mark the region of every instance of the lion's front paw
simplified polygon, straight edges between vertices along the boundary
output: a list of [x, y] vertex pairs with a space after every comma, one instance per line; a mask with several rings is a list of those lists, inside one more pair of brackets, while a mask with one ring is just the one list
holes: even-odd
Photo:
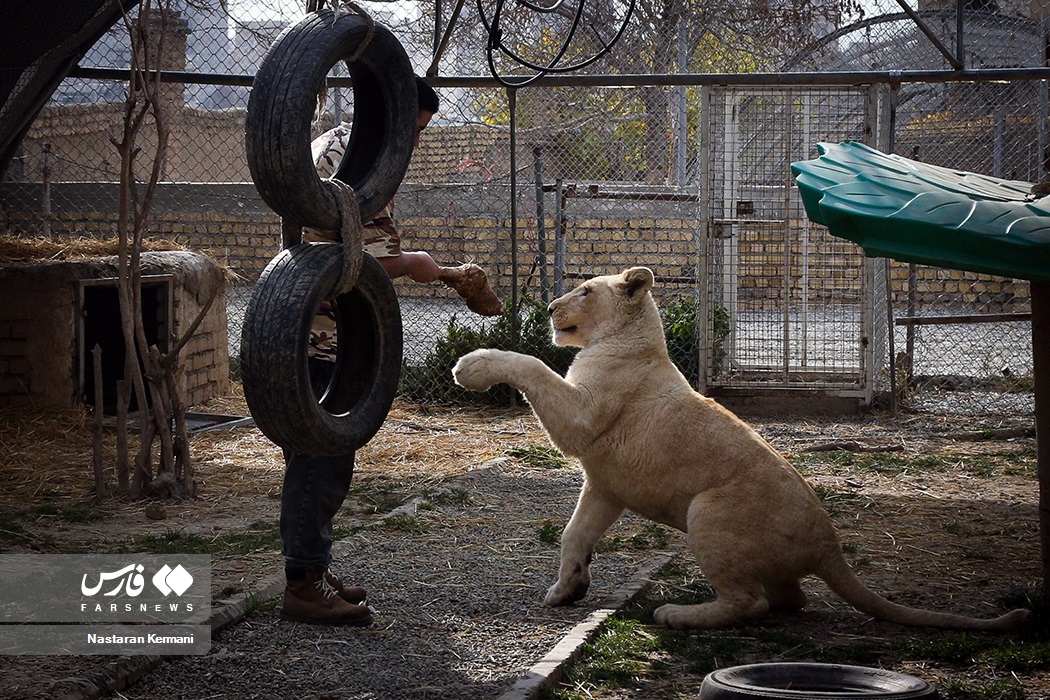
[[497, 351], [485, 349], [480, 349], [469, 353], [458, 360], [452, 371], [455, 382], [466, 389], [476, 391], [484, 391], [501, 381], [498, 371]]
[[553, 607], [569, 605], [578, 601], [584, 598], [589, 588], [589, 581], [578, 580], [574, 583], [564, 584], [558, 582], [549, 589], [544, 600], [545, 605]]

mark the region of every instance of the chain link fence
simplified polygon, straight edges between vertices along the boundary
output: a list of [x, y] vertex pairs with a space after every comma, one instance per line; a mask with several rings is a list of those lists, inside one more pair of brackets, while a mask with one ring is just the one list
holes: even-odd
[[[947, 70], [959, 59], [974, 70], [1043, 66], [1044, 27], [1028, 7], [986, 6], [968, 13], [961, 33], [953, 11], [924, 8], [918, 24], [894, 3], [806, 3], [776, 8], [715, 2], [668, 15], [638, 4], [611, 52], [563, 79], [509, 89], [491, 76], [517, 75], [561, 47], [569, 19], [539, 21], [520, 7], [503, 24], [522, 50], [516, 57], [491, 53], [482, 17], [492, 6], [464, 7], [450, 33], [443, 34], [451, 7], [426, 1], [411, 6], [364, 3], [405, 45], [418, 74], [433, 70], [443, 108], [424, 133], [393, 207], [405, 249], [426, 250], [442, 265], [473, 261], [485, 268], [511, 313], [494, 320], [472, 315], [450, 289], [396, 280], [406, 330], [402, 395], [421, 401], [477, 401], [452, 384], [449, 370], [460, 353], [478, 346], [511, 347], [540, 356], [562, 370], [572, 354], [549, 346], [545, 305], [584, 278], [642, 264], [653, 268], [672, 356], [694, 384], [711, 394], [831, 392], [866, 403], [891, 400], [911, 410], [1018, 415], [1032, 412], [1030, 307], [1027, 282], [864, 259], [858, 248], [807, 222], [791, 180], [790, 162], [815, 157], [817, 142], [853, 139], [933, 164], [1032, 182], [1044, 180], [1048, 141], [1047, 90], [1044, 80], [867, 83], [837, 87], [805, 79], [818, 72]], [[227, 294], [231, 358], [239, 356], [239, 326], [252, 284], [280, 245], [280, 224], [255, 193], [244, 156], [244, 118], [250, 82], [268, 46], [302, 11], [272, 2], [194, 0], [175, 4], [166, 28], [163, 68], [179, 72], [167, 86], [170, 143], [163, 184], [154, 207], [152, 234], [204, 251], [224, 263], [238, 279]], [[0, 230], [13, 235], [106, 236], [114, 231], [118, 155], [112, 143], [121, 120], [129, 41], [119, 25], [98, 42], [33, 123], [0, 189]], [[342, 66], [334, 71], [315, 125], [317, 134], [368, 106], [356, 105]], [[581, 61], [611, 40], [604, 28], [572, 43], [566, 59]], [[783, 72], [774, 86], [746, 84], [734, 76]], [[614, 1], [605, 8], [614, 33], [629, 6]], [[666, 76], [726, 74], [725, 80], [672, 80]], [[494, 391], [484, 400], [506, 402], [510, 395]]]

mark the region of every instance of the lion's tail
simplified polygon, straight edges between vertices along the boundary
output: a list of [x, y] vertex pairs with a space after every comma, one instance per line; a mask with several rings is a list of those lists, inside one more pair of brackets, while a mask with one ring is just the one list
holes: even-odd
[[818, 574], [837, 595], [862, 612], [877, 618], [905, 625], [950, 629], [1002, 632], [1014, 629], [1028, 617], [1030, 611], [1026, 609], [1016, 609], [996, 618], [984, 619], [949, 613], [931, 611], [913, 608], [894, 603], [871, 591], [852, 571], [843, 557], [826, 560]]

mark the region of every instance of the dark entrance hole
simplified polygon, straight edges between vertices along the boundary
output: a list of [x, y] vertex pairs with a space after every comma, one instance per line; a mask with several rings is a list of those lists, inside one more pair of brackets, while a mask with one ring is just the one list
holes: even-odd
[[[124, 377], [125, 354], [117, 285], [114, 279], [82, 280], [80, 291], [80, 329], [78, 346], [81, 395], [84, 404], [95, 406], [95, 386], [93, 349], [97, 344], [101, 349], [102, 391], [103, 413], [109, 415], [116, 414], [117, 398], [117, 382]], [[141, 287], [143, 327], [147, 343], [167, 351], [171, 326], [171, 297], [172, 279], [169, 275], [143, 278]], [[129, 411], [139, 410], [133, 392]]]

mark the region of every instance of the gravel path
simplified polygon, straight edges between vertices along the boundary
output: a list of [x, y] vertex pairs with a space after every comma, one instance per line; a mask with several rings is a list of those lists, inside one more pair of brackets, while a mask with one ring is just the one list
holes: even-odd
[[[576, 468], [526, 469], [509, 460], [501, 460], [457, 479], [443, 491], [399, 509], [380, 526], [365, 530], [339, 544], [335, 570], [347, 580], [368, 587], [376, 621], [371, 629], [339, 629], [280, 622], [273, 606], [266, 606], [214, 635], [210, 654], [180, 658], [157, 665], [117, 696], [130, 699], [189, 698], [324, 698], [328, 700], [423, 698], [497, 698], [505, 693], [564, 638], [596, 611], [608, 608], [639, 569], [660, 551], [620, 548], [597, 555], [592, 570], [595, 579], [587, 599], [575, 607], [551, 609], [542, 605], [543, 594], [556, 577], [558, 547], [539, 534], [543, 525], [563, 526], [571, 513], [582, 477]], [[645, 523], [628, 515], [609, 532], [616, 542], [627, 542]], [[46, 696], [55, 697], [92, 684], [79, 681], [50, 686]], [[681, 539], [674, 533], [661, 552], [676, 548]]]

